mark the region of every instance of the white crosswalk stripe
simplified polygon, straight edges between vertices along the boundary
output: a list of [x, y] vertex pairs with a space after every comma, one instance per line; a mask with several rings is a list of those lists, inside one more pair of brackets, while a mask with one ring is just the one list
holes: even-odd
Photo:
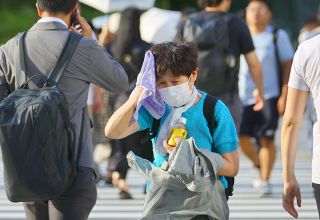
[[[258, 193], [252, 187], [251, 183], [253, 175], [252, 166], [243, 156], [241, 159], [241, 166], [239, 174], [236, 179], [235, 194], [229, 201], [230, 209], [230, 219], [236, 220], [244, 219], [248, 220], [253, 219], [262, 219], [266, 220], [277, 219], [293, 219], [282, 209], [281, 202], [282, 185], [281, 172], [281, 165], [279, 161], [276, 164], [272, 175], [273, 195], [266, 197], [259, 197]], [[141, 218], [141, 211], [144, 200], [143, 187], [145, 180], [133, 172], [129, 172], [128, 180], [131, 193], [133, 194], [134, 200], [122, 200], [118, 199], [118, 190], [102, 184], [98, 185], [98, 199], [95, 207], [90, 215], [90, 220], [131, 220]], [[313, 196], [311, 184], [311, 161], [310, 157], [304, 157], [297, 160], [296, 171], [297, 177], [301, 187], [302, 197], [302, 208], [299, 209], [299, 219], [318, 219], [316, 205]], [[21, 220], [25, 218], [23, 207], [20, 203], [11, 203], [7, 200], [4, 189], [2, 179], [0, 182], [0, 220]]]

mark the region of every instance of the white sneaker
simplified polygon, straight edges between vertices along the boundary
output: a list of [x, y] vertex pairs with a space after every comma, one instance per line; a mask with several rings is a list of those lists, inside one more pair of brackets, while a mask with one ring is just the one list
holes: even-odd
[[258, 187], [259, 189], [262, 182], [261, 178], [260, 177], [260, 169], [255, 167], [254, 166], [253, 173], [254, 171], [253, 176], [253, 178], [252, 183], [253, 187], [257, 189]]
[[259, 178], [254, 179], [252, 180], [252, 184], [255, 189], [260, 189], [262, 184], [262, 180]]
[[272, 188], [270, 183], [269, 182], [261, 181], [260, 190], [261, 196], [271, 195], [272, 193], [272, 189], [270, 188]]

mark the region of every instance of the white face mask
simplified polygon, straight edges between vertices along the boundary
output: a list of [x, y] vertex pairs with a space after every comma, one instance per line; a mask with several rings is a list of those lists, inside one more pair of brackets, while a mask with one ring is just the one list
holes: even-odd
[[189, 88], [189, 79], [187, 82], [174, 86], [163, 88], [159, 89], [159, 92], [163, 100], [169, 105], [173, 107], [180, 107], [185, 105], [190, 101], [192, 94], [193, 90]]

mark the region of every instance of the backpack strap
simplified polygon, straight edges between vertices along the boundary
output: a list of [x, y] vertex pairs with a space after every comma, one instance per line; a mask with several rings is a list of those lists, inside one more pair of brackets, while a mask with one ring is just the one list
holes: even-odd
[[203, 112], [208, 124], [209, 129], [213, 137], [214, 130], [216, 126], [216, 123], [214, 119], [214, 111], [216, 104], [218, 100], [219, 99], [211, 95], [207, 94], [204, 101]]
[[[209, 129], [211, 132], [213, 137], [215, 126], [216, 128], [216, 123], [214, 117], [214, 111], [218, 98], [215, 97], [211, 95], [207, 94], [207, 95], [204, 101], [203, 112], [208, 124]], [[228, 186], [225, 190], [225, 194], [228, 201], [229, 196], [231, 196], [233, 195], [234, 187], [234, 181], [235, 181], [234, 177], [229, 177], [225, 176], [226, 180], [227, 180]]]
[[[18, 89], [22, 87], [27, 81], [26, 69], [25, 64], [24, 42], [25, 40], [26, 32], [23, 32], [18, 42], [17, 53], [16, 51], [15, 58], [15, 89]], [[11, 90], [10, 92], [12, 92]]]
[[275, 49], [275, 53], [277, 65], [278, 75], [279, 87], [281, 93], [282, 84], [283, 80], [282, 79], [282, 74], [280, 58], [278, 47], [278, 34], [279, 30], [278, 28], [274, 28], [272, 33], [273, 37], [273, 42]]
[[[28, 84], [31, 80], [32, 79], [38, 76], [40, 76], [46, 78], [42, 75], [35, 75], [31, 76], [28, 80], [25, 62], [25, 39], [27, 32], [23, 32], [18, 42], [18, 46], [15, 53], [15, 61], [14, 59], [15, 65], [15, 89], [26, 88], [28, 87]], [[10, 92], [9, 90], [10, 94], [14, 89], [13, 88], [9, 88]]]
[[160, 126], [160, 119], [156, 119], [154, 118], [153, 117], [152, 126], [149, 130], [144, 138], [142, 138], [141, 143], [143, 144], [149, 141], [150, 141], [156, 137], [158, 133]]
[[64, 47], [58, 60], [57, 63], [49, 75], [47, 81], [44, 86], [45, 87], [56, 87], [63, 73], [71, 60], [75, 50], [79, 42], [82, 38], [82, 35], [80, 35], [76, 33], [71, 31], [66, 42]]

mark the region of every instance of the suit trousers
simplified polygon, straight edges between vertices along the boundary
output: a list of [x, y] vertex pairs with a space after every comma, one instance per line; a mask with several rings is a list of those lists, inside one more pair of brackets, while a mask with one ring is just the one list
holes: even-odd
[[94, 172], [92, 168], [79, 167], [74, 184], [65, 192], [58, 198], [54, 200], [47, 201], [25, 202], [24, 207], [26, 215], [26, 220], [87, 220], [90, 213], [96, 202], [97, 196], [97, 191], [95, 183]]
[[320, 220], [320, 184], [312, 183], [312, 187], [314, 188], [314, 194], [316, 201], [318, 211], [319, 217]]

